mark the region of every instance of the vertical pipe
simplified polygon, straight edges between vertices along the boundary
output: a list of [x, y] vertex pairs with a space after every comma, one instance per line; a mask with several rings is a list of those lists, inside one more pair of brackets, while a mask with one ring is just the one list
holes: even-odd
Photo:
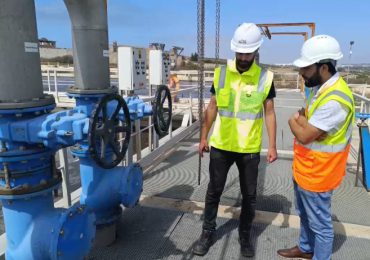
[[38, 46], [37, 30], [36, 23], [35, 6], [33, 0], [0, 0], [0, 64], [0, 94], [1, 92], [0, 102], [7, 103], [29, 101], [43, 97], [43, 89], [41, 73], [40, 58]]
[[108, 38], [107, 15], [107, 8], [105, 0], [91, 0], [87, 1], [73, 0], [64, 0], [69, 13], [72, 25], [73, 43], [74, 70], [75, 72], [75, 88], [82, 90], [101, 90], [110, 88], [109, 69], [109, 53]]

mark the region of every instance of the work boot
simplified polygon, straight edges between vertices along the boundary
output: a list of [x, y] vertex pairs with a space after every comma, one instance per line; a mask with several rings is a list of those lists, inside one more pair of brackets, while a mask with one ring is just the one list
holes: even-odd
[[199, 239], [194, 246], [192, 250], [193, 254], [201, 256], [203, 256], [206, 254], [213, 243], [214, 235], [214, 231], [208, 230], [203, 230], [201, 235]]
[[287, 249], [281, 249], [277, 251], [278, 255], [282, 256], [286, 258], [297, 258], [308, 259], [312, 259], [313, 255], [312, 253], [305, 253], [300, 250], [298, 246], [295, 246], [295, 247]]
[[239, 237], [239, 239], [241, 255], [245, 257], [253, 257], [255, 253], [254, 250], [254, 248], [251, 243], [249, 238], [241, 237]]

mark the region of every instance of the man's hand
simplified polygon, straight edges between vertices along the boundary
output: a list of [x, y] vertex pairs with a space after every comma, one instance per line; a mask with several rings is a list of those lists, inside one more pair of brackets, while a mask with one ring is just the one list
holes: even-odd
[[316, 140], [316, 141], [320, 142], [324, 140], [326, 137], [327, 139], [328, 134], [325, 132], [319, 136]]
[[277, 152], [276, 148], [268, 148], [267, 156], [267, 160], [269, 164], [270, 163], [274, 162], [277, 158]]
[[299, 111], [298, 111], [292, 116], [291, 116], [288, 122], [290, 128], [293, 134], [299, 142], [303, 144], [307, 144], [312, 142], [316, 140], [320, 141], [326, 138], [325, 133], [326, 132], [316, 127], [312, 125], [311, 125], [306, 117], [301, 115]]
[[303, 117], [307, 116], [305, 114], [305, 110], [302, 106], [302, 108], [298, 110], [298, 114], [301, 116], [305, 116]]
[[209, 152], [209, 148], [208, 143], [206, 139], [202, 139], [199, 144], [199, 148], [198, 148], [199, 150], [198, 151], [200, 156], [203, 157], [203, 152]]

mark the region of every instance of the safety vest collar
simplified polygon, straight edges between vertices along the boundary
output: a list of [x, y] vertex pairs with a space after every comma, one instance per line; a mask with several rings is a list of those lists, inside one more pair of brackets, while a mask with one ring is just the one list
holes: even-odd
[[[258, 92], [263, 93], [265, 90], [265, 86], [267, 81], [271, 79], [268, 79], [268, 77], [273, 77], [273, 74], [268, 72], [266, 69], [261, 69], [259, 80], [258, 84], [257, 89]], [[218, 87], [219, 89], [223, 89], [225, 86], [226, 75], [227, 69], [225, 65], [221, 65], [223, 66], [220, 66], [220, 76], [218, 82]], [[251, 68], [254, 66], [253, 65], [258, 69], [257, 64], [256, 66], [255, 61], [250, 69], [251, 70], [255, 70]], [[230, 67], [227, 68], [232, 71], [230, 68]]]
[[255, 61], [254, 61], [249, 69], [241, 74], [239, 72], [237, 69], [236, 63], [236, 59], [233, 59], [228, 61], [228, 67], [231, 72], [237, 73], [243, 76], [247, 76], [254, 77], [257, 72], [258, 74], [258, 70], [259, 68]]
[[[307, 101], [306, 110], [306, 115], [308, 115], [308, 110], [319, 97], [321, 94], [331, 87], [339, 80], [340, 76], [338, 72], [335, 74], [323, 84], [318, 88], [316, 87], [313, 89], [311, 89], [310, 94]], [[314, 90], [315, 89], [317, 90]]]
[[340, 76], [338, 72], [336, 72], [333, 76], [326, 81], [318, 90], [315, 95], [315, 97], [317, 97], [321, 95], [326, 90], [332, 86], [339, 80]]

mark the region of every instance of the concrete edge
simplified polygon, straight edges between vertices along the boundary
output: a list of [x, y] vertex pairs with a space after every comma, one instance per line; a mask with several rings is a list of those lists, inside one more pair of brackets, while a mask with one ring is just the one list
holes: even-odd
[[[191, 201], [151, 196], [142, 195], [140, 201], [140, 205], [143, 206], [173, 210], [199, 215], [203, 214], [204, 202]], [[277, 226], [285, 228], [292, 228], [299, 229], [300, 225], [300, 218], [295, 215], [291, 215], [257, 210], [254, 222], [259, 223]], [[336, 234], [358, 238], [366, 239], [370, 239], [370, 227], [368, 226], [333, 221], [334, 230]], [[231, 219], [239, 219], [240, 209], [239, 207], [220, 205], [218, 212], [219, 217]]]

